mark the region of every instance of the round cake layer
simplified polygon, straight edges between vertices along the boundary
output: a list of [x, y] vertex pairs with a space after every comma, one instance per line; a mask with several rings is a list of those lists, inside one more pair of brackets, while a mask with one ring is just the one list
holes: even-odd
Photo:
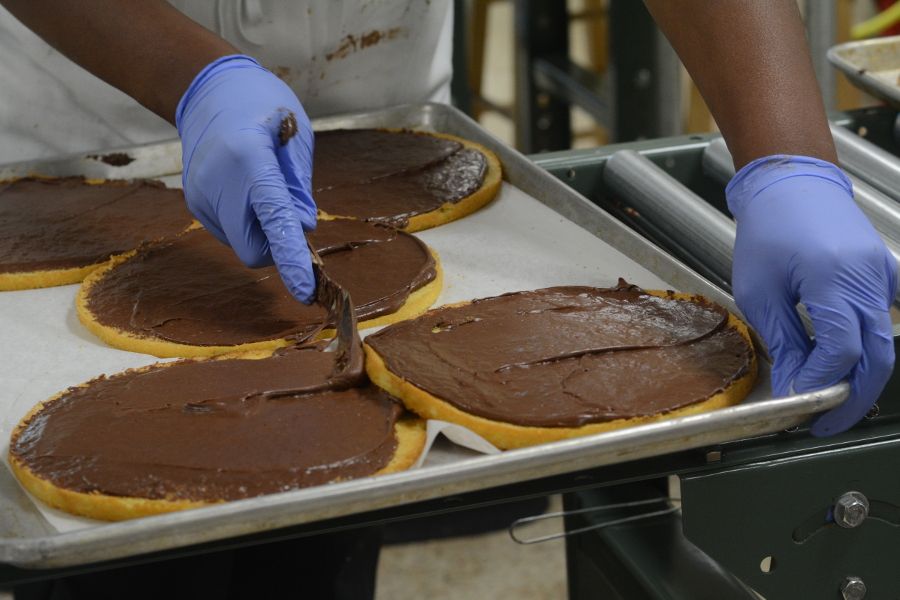
[[114, 256], [135, 249], [144, 242], [178, 234], [190, 226], [193, 219], [186, 208], [182, 190], [166, 188], [162, 183], [147, 180], [125, 181], [91, 181], [76, 177], [62, 178], [26, 178], [0, 183], [0, 290], [22, 289], [74, 283]]
[[478, 144], [454, 136], [421, 132], [361, 129], [317, 132], [315, 140], [313, 186], [315, 199], [323, 219], [339, 217], [371, 220], [390, 224], [408, 231], [416, 231], [460, 218], [476, 210], [491, 200], [499, 189], [502, 175], [499, 161], [491, 151]]
[[588, 433], [738, 402], [748, 393], [756, 374], [755, 356], [745, 326], [724, 309], [701, 298], [667, 293], [649, 293], [622, 282], [617, 288], [561, 287], [510, 294], [432, 310], [418, 318], [389, 327], [366, 338], [367, 370], [372, 381], [403, 400], [407, 406], [424, 417], [460, 421], [505, 448]]
[[40, 405], [19, 424], [12, 437], [8, 456], [16, 474], [28, 490], [55, 507], [96, 518], [119, 519], [267, 494], [407, 468], [419, 456], [425, 442], [422, 422], [403, 417], [401, 405], [372, 385], [346, 389], [333, 385], [329, 378], [335, 366], [335, 352], [322, 352], [320, 347], [292, 347], [265, 354], [159, 364], [100, 378], [66, 391]]
[[[288, 339], [306, 339], [319, 333], [328, 313], [320, 304], [305, 305], [291, 297], [274, 267], [251, 269], [241, 264], [232, 251], [204, 230], [193, 230], [172, 240], [152, 245], [89, 276], [77, 298], [79, 316], [88, 328], [113, 346], [160, 356], [193, 356], [288, 344]], [[385, 226], [352, 220], [321, 221], [315, 231], [308, 234], [309, 243], [318, 250], [329, 276], [351, 294], [362, 327], [378, 325], [419, 314], [432, 304], [441, 290], [440, 268], [429, 248], [413, 236]]]

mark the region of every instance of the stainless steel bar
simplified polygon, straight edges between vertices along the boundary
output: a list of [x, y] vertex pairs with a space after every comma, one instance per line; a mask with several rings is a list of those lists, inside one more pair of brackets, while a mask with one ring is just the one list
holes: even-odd
[[[865, 213], [881, 236], [894, 256], [900, 261], [900, 204], [889, 198], [861, 179], [850, 172], [849, 176], [854, 185], [855, 199], [861, 210]], [[735, 172], [732, 159], [724, 140], [720, 138], [711, 142], [704, 152], [703, 165], [706, 173], [725, 184], [733, 177]]]
[[683, 134], [683, 119], [682, 112], [683, 104], [681, 91], [683, 83], [681, 62], [666, 36], [656, 27], [654, 31], [656, 40], [654, 52], [655, 56], [657, 82], [654, 101], [658, 125], [657, 135], [661, 137], [677, 136]]
[[900, 204], [886, 196], [866, 182], [852, 174], [848, 174], [853, 184], [855, 200], [862, 210], [869, 218], [895, 256], [900, 260]]
[[836, 78], [827, 57], [828, 50], [836, 41], [836, 25], [837, 11], [836, 0], [807, 0], [804, 4], [805, 12], [805, 21], [812, 60], [815, 72], [827, 111], [833, 110], [836, 104]]
[[604, 180], [612, 189], [659, 229], [696, 255], [702, 257], [709, 268], [726, 281], [730, 280], [732, 258], [735, 236], [735, 223], [654, 164], [650, 160], [631, 150], [624, 150], [614, 154], [609, 160], [604, 171]]
[[831, 129], [841, 165], [849, 171], [895, 201], [900, 201], [900, 158], [882, 149], [874, 144], [845, 128], [831, 123]]

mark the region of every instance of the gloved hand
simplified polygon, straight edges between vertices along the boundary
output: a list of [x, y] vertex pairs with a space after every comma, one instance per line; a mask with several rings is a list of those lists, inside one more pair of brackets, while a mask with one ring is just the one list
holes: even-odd
[[183, 145], [183, 184], [188, 207], [203, 226], [224, 243], [231, 246], [242, 262], [252, 268], [275, 264], [287, 288], [297, 299], [309, 303], [313, 298], [315, 282], [304, 232], [316, 228], [316, 209], [311, 193], [313, 132], [301, 104], [289, 87], [249, 56], [236, 55], [218, 58], [197, 75], [179, 102], [176, 113], [176, 123]]
[[[863, 418], [877, 399], [892, 372], [894, 357], [891, 320], [888, 311], [897, 290], [896, 262], [873, 227], [854, 202], [851, 182], [836, 165], [809, 157], [779, 155], [759, 159], [743, 167], [725, 189], [729, 208], [737, 221], [732, 283], [736, 302], [752, 326], [763, 336], [773, 360], [773, 389], [777, 396], [823, 388], [849, 377], [851, 392], [848, 401], [813, 420], [810, 431], [819, 437], [844, 431]], [[794, 306], [800, 301], [806, 306], [815, 330], [815, 344], [807, 336]]]

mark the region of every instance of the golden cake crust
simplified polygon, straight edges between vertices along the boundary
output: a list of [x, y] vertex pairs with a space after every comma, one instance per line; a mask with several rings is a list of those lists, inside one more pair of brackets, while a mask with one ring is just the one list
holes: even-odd
[[[732, 382], [726, 389], [701, 402], [682, 407], [668, 412], [645, 416], [586, 424], [578, 427], [546, 427], [526, 426], [488, 419], [461, 410], [390, 371], [381, 356], [370, 346], [364, 342], [367, 372], [372, 382], [403, 402], [407, 408], [425, 419], [438, 419], [462, 425], [477, 433], [500, 449], [511, 449], [630, 427], [667, 419], [701, 413], [738, 404], [750, 393], [756, 381], [758, 366], [757, 359], [747, 327], [739, 318], [729, 312], [727, 327], [736, 330], [747, 343], [751, 351], [751, 360], [746, 373]], [[695, 295], [653, 290], [643, 290], [646, 294], [683, 300], [702, 298]], [[466, 301], [435, 309], [468, 305], [472, 302]]]
[[[201, 507], [221, 503], [226, 501], [196, 501], [177, 499], [154, 499], [113, 496], [98, 492], [86, 493], [62, 488], [38, 476], [9, 451], [8, 460], [14, 474], [26, 490], [50, 506], [72, 514], [100, 520], [117, 521]], [[386, 474], [406, 470], [414, 464], [423, 451], [426, 439], [425, 422], [414, 415], [407, 414], [399, 418], [394, 428], [397, 444], [392, 460], [374, 475]], [[34, 415], [70, 391], [66, 390], [38, 404], [18, 423], [11, 436], [10, 445], [12, 449], [21, 432]], [[200, 360], [249, 359], [263, 359], [271, 355], [273, 351], [257, 351], [217, 356]], [[153, 368], [177, 364], [176, 361], [128, 370], [124, 372], [144, 372]], [[75, 387], [80, 388], [87, 387], [89, 382]]]
[[[87, 275], [111, 261], [107, 261], [86, 266], [73, 268], [12, 273], [8, 272], [0, 272], [0, 291], [11, 291], [52, 287], [80, 283]], [[112, 260], [121, 255], [115, 255], [109, 260]]]
[[[84, 326], [92, 333], [111, 346], [129, 351], [153, 355], [161, 358], [214, 356], [229, 353], [262, 350], [272, 350], [292, 344], [293, 340], [280, 338], [229, 346], [213, 345], [206, 346], [183, 344], [149, 336], [143, 336], [102, 324], [88, 306], [88, 300], [93, 286], [118, 265], [135, 255], [136, 250], [115, 258], [87, 276], [77, 293], [75, 301], [77, 315]], [[443, 285], [443, 273], [439, 257], [433, 249], [429, 248], [435, 263], [435, 278], [409, 295], [401, 308], [395, 312], [360, 322], [357, 328], [362, 329], [381, 326], [415, 317], [424, 312], [437, 300]], [[324, 329], [314, 339], [326, 339], [334, 336], [334, 329]]]
[[[500, 161], [494, 153], [481, 144], [456, 136], [448, 134], [423, 131], [414, 131], [414, 133], [432, 136], [455, 141], [470, 149], [476, 150], [486, 157], [487, 167], [481, 187], [472, 194], [458, 201], [446, 203], [432, 211], [410, 217], [407, 224], [402, 230], [410, 233], [435, 227], [464, 217], [480, 209], [489, 203], [499, 192], [502, 182], [502, 169]], [[343, 218], [353, 218], [337, 215], [332, 215], [320, 210], [318, 218], [324, 220], [329, 220]], [[405, 131], [396, 129], [385, 129], [385, 131]]]

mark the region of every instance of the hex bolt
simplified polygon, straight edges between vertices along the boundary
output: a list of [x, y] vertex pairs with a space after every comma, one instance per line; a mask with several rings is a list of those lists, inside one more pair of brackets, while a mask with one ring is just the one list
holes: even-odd
[[640, 90], [648, 89], [652, 82], [653, 76], [651, 71], [646, 68], [641, 68], [634, 74], [633, 81], [634, 87]]
[[833, 512], [835, 524], [843, 528], [853, 528], [857, 527], [863, 523], [867, 517], [869, 512], [869, 503], [866, 497], [861, 493], [857, 491], [848, 491], [839, 497], [834, 506]]
[[841, 592], [844, 600], [863, 600], [867, 591], [865, 584], [861, 578], [853, 576], [848, 576], [841, 585]]

